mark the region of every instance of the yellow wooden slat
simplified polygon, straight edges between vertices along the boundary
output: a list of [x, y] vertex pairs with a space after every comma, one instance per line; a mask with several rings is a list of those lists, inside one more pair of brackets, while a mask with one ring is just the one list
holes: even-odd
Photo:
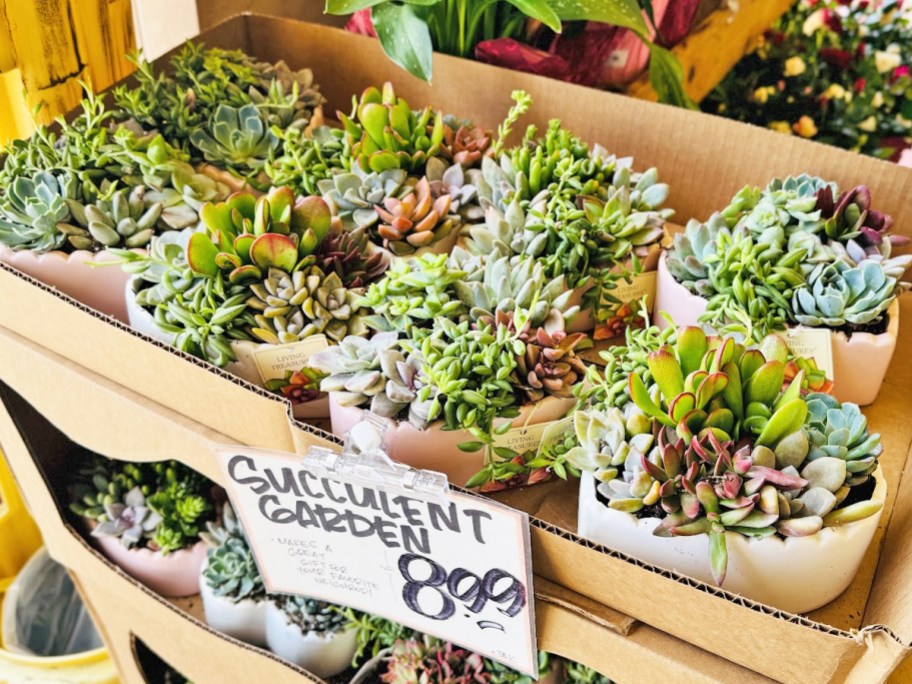
[[[684, 76], [684, 89], [688, 96], [698, 102], [708, 95], [742, 57], [754, 47], [756, 39], [793, 5], [796, 0], [739, 0], [737, 4], [727, 5], [714, 12], [691, 34], [672, 50], [682, 64]], [[627, 88], [627, 93], [641, 99], [658, 100], [645, 73]]]
[[26, 137], [34, 131], [35, 125], [27, 106], [24, 96], [24, 89], [19, 69], [14, 69], [0, 74], [0, 146], [12, 139]]
[[46, 123], [77, 105], [82, 96], [81, 81], [90, 80], [96, 89], [104, 89], [130, 72], [132, 67], [123, 54], [135, 45], [130, 0], [0, 0], [0, 60], [19, 69], [22, 85], [27, 94], [28, 110], [40, 105], [39, 120]]

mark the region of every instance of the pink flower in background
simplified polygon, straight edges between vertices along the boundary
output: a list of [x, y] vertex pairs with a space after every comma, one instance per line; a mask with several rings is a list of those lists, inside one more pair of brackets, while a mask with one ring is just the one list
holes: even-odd
[[540, 75], [563, 80], [570, 80], [570, 66], [564, 58], [534, 48], [510, 38], [500, 38], [479, 43], [475, 49], [475, 57], [478, 61], [508, 68], [513, 70]]
[[372, 22], [369, 8], [360, 10], [354, 13], [345, 25], [345, 30], [354, 33], [368, 36], [376, 38], [377, 35]]
[[895, 68], [891, 75], [889, 80], [891, 84], [897, 80], [903, 77], [910, 75], [910, 67], [907, 65], [902, 65]]

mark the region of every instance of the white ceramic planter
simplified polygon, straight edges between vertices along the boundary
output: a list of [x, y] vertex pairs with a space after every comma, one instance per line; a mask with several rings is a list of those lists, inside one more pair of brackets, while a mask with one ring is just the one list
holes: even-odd
[[297, 625], [288, 622], [285, 612], [272, 601], [268, 601], [265, 620], [267, 646], [276, 655], [303, 668], [321, 678], [327, 678], [337, 675], [349, 667], [357, 646], [356, 632], [354, 628], [332, 634], [303, 633]]
[[215, 594], [201, 573], [199, 577], [199, 590], [203, 605], [206, 621], [211, 628], [250, 644], [258, 646], [266, 646], [266, 611], [270, 602], [266, 600], [256, 601], [245, 599], [235, 602]]
[[201, 540], [191, 547], [166, 554], [146, 548], [136, 548], [128, 549], [115, 537], [97, 537], [96, 539], [106, 557], [132, 577], [163, 597], [172, 598], [194, 595], [199, 591], [199, 575], [209, 547]]
[[[899, 303], [897, 298], [887, 310], [888, 322], [887, 330], [881, 334], [855, 333], [850, 337], [842, 332], [833, 332], [832, 337], [832, 351], [834, 382], [833, 395], [842, 402], [851, 402], [862, 406], [870, 404], [875, 400], [884, 379], [896, 346], [899, 329]], [[667, 321], [659, 315], [660, 310], [668, 312], [677, 326], [700, 325], [698, 318], [706, 311], [707, 300], [691, 293], [670, 275], [665, 262], [666, 258], [664, 252], [658, 265], [658, 282], [657, 305], [652, 321], [661, 328], [667, 327]], [[791, 329], [802, 330], [808, 327], [799, 325]]]
[[[42, 254], [26, 250], [14, 251], [0, 244], [0, 261], [72, 297], [97, 311], [127, 322], [127, 314], [124, 296], [124, 289], [131, 276], [116, 265], [111, 264], [117, 259], [105, 251], [96, 253], [80, 250], [68, 254], [61, 251], [53, 251]], [[109, 264], [96, 267], [89, 264]]]
[[[597, 321], [591, 310], [583, 309], [583, 297], [587, 291], [591, 289], [592, 284], [586, 286], [574, 288], [568, 301], [568, 307], [579, 306], [581, 310], [567, 325], [567, 331], [571, 333], [592, 331], [596, 327]], [[659, 243], [650, 246], [646, 255], [640, 259], [643, 273], [656, 270], [660, 257], [663, 252]], [[633, 270], [632, 262], [628, 262], [624, 265], [623, 270], [629, 271]], [[615, 267], [611, 271], [616, 272], [622, 271], [622, 267]]]
[[[425, 430], [419, 430], [407, 421], [397, 422], [390, 419], [382, 419], [388, 424], [384, 437], [384, 444], [386, 451], [392, 459], [418, 469], [425, 469], [445, 473], [451, 484], [462, 486], [484, 466], [484, 450], [468, 454], [458, 449], [458, 444], [476, 440], [469, 432], [462, 430], [442, 430], [443, 421], [432, 422]], [[533, 425], [558, 420], [566, 416], [576, 402], [575, 398], [564, 399], [547, 397], [540, 402], [522, 407], [518, 416], [512, 420], [514, 426]], [[333, 434], [345, 438], [352, 427], [362, 420], [367, 411], [360, 407], [341, 407], [330, 393], [330, 415]], [[497, 419], [494, 426], [504, 423], [504, 419]]]
[[[169, 345], [173, 344], [174, 336], [163, 332], [155, 323], [153, 316], [136, 302], [134, 286], [139, 280], [134, 278], [126, 283], [125, 296], [126, 320], [132, 328], [146, 335]], [[274, 346], [243, 340], [230, 341], [231, 348], [238, 360], [225, 366], [226, 371], [255, 385], [262, 386], [262, 380], [254, 360], [254, 352], [259, 349], [268, 348]], [[329, 405], [328, 398], [322, 397], [313, 401], [292, 405], [294, 418], [301, 419], [329, 418]]]
[[[755, 541], [733, 532], [725, 533], [729, 560], [723, 588], [735, 594], [796, 614], [805, 613], [832, 601], [848, 587], [854, 577], [877, 528], [881, 514], [879, 513], [854, 523], [824, 529], [812, 536], [784, 538], [775, 536]], [[596, 499], [594, 478], [591, 473], [583, 473], [580, 489], [578, 520], [578, 531], [581, 536], [661, 568], [675, 571], [714, 586], [710, 568], [708, 535], [665, 538], [653, 536], [653, 531], [661, 522], [656, 518], [639, 518], [609, 508]], [[883, 502], [886, 496], [886, 481], [879, 466], [874, 475], [877, 483], [871, 499]]]

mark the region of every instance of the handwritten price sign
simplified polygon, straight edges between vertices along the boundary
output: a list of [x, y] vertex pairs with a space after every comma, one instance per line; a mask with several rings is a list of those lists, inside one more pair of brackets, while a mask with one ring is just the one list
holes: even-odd
[[452, 491], [427, 493], [395, 483], [371, 482], [337, 473], [310, 458], [240, 447], [217, 449], [231, 500], [243, 523], [267, 589], [271, 592], [301, 594], [337, 603], [382, 616], [488, 656], [526, 674], [538, 676], [527, 515], [484, 499]]

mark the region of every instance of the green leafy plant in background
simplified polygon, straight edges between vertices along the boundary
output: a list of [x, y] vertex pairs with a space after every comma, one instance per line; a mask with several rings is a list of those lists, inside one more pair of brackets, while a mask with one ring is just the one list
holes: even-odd
[[432, 74], [432, 54], [434, 50], [463, 57], [471, 57], [477, 44], [481, 41], [504, 37], [521, 38], [527, 18], [538, 20], [558, 33], [562, 30], [561, 22], [578, 20], [601, 22], [631, 29], [650, 50], [649, 79], [662, 101], [682, 106], [693, 106], [682, 89], [683, 72], [680, 64], [671, 52], [653, 43], [649, 37], [649, 27], [637, 0], [508, 0], [504, 2], [489, 0], [332, 0], [326, 0], [325, 11], [331, 14], [349, 14], [369, 8], [373, 25], [383, 48], [392, 61], [416, 77], [430, 82]]

